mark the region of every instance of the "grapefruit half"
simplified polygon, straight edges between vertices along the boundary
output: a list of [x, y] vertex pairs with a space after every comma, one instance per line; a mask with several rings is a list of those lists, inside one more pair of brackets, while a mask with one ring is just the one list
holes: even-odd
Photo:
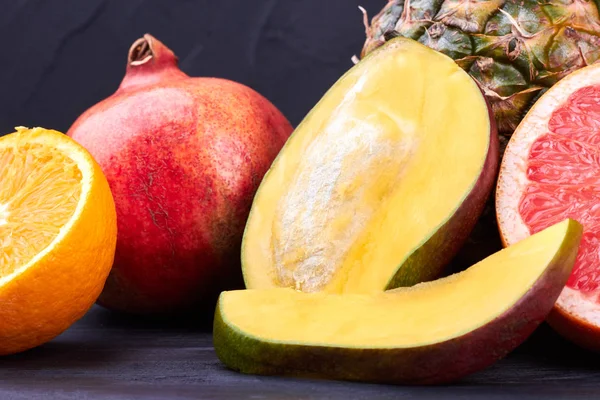
[[496, 197], [496, 210], [501, 237], [505, 246], [509, 246], [565, 218], [572, 218], [584, 225], [584, 232], [575, 265], [569, 279], [548, 319], [549, 324], [560, 334], [579, 345], [596, 351], [600, 349], [600, 65], [591, 65], [567, 76], [545, 93], [530, 110], [514, 133], [508, 145], [501, 164]]

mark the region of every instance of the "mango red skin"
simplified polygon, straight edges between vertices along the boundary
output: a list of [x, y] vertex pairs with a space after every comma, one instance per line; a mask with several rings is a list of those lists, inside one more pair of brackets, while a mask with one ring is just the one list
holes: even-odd
[[118, 92], [86, 111], [70, 128], [68, 135], [87, 148], [101, 166], [109, 182], [116, 204], [118, 227], [117, 246], [114, 265], [98, 303], [112, 309], [134, 313], [178, 313], [203, 304], [210, 308], [221, 290], [243, 286], [239, 254], [242, 235], [253, 197], [263, 176], [292, 131], [292, 126], [273, 104], [253, 90], [241, 84], [218, 78], [192, 78], [169, 66], [164, 73], [141, 77], [129, 71]]
[[414, 348], [349, 348], [301, 345], [262, 341], [244, 334], [227, 324], [218, 305], [215, 314], [213, 333], [214, 346], [218, 357], [230, 369], [249, 374], [296, 376], [377, 383], [412, 385], [425, 385], [451, 383], [493, 364], [521, 344], [545, 319], [552, 309], [570, 274], [575, 260], [582, 232], [581, 227], [572, 222], [569, 228], [572, 234], [568, 234], [560, 249], [545, 271], [525, 294], [509, 309], [485, 325], [461, 336], [442, 342]]

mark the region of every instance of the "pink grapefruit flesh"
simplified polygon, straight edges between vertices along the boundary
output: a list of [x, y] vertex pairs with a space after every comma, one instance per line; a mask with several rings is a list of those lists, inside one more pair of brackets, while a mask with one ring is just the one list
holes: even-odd
[[548, 124], [548, 132], [535, 140], [529, 152], [527, 175], [529, 182], [520, 200], [519, 212], [531, 232], [535, 233], [567, 217], [577, 219], [586, 229], [574, 269], [567, 284], [571, 288], [585, 292], [597, 290], [600, 283], [600, 152], [598, 145], [600, 141], [600, 84], [582, 88], [570, 95], [567, 101], [553, 112]]
[[594, 65], [572, 74], [565, 78], [541, 97], [516, 130], [507, 148], [500, 171], [496, 202], [499, 227], [505, 245], [511, 245], [566, 218], [575, 219], [584, 226], [584, 233], [575, 265], [566, 286], [563, 290], [548, 321], [562, 335], [584, 347], [600, 350], [600, 147], [600, 66]]

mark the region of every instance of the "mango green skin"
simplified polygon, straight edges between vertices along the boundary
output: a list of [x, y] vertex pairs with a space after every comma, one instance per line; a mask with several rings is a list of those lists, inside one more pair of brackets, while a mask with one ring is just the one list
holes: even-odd
[[582, 233], [581, 225], [571, 220], [567, 235], [547, 268], [530, 289], [513, 306], [487, 324], [456, 338], [426, 346], [411, 348], [383, 348], [331, 347], [293, 343], [279, 343], [253, 336], [240, 330], [228, 322], [227, 315], [223, 315], [219, 300], [215, 314], [213, 337], [215, 350], [220, 360], [229, 368], [243, 373], [265, 375], [282, 375], [393, 384], [434, 384], [449, 383], [489, 366], [506, 355], [524, 341], [550, 313], [572, 270]]

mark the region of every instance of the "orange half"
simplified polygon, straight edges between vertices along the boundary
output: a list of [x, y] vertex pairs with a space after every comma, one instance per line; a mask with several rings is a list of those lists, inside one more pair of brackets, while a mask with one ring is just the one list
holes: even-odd
[[18, 128], [16, 132], [0, 138], [0, 355], [15, 353], [37, 346], [50, 340], [64, 331], [93, 305], [100, 293], [112, 265], [116, 243], [116, 215], [114, 203], [107, 181], [99, 167], [88, 152], [70, 138], [54, 130]]

